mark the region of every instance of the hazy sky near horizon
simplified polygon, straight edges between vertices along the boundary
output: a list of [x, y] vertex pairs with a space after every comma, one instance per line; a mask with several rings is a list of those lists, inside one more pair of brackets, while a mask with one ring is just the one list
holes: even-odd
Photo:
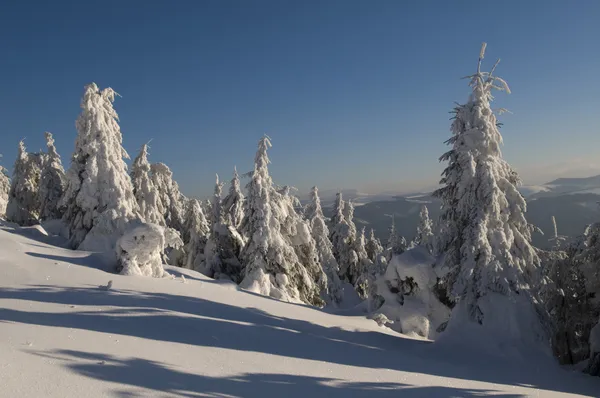
[[315, 184], [324, 189], [353, 188], [372, 193], [384, 191], [409, 191], [436, 185], [442, 168], [437, 159], [447, 148], [443, 143], [450, 135], [450, 114], [455, 102], [465, 102], [470, 91], [463, 76], [474, 73], [481, 41], [489, 43], [484, 68], [502, 58], [496, 73], [508, 81], [513, 94], [498, 93], [495, 106], [508, 108], [512, 113], [502, 115], [505, 158], [518, 170], [526, 183], [540, 183], [559, 176], [584, 176], [600, 173], [596, 144], [600, 132], [599, 55], [596, 42], [600, 36], [600, 0], [474, 2], [423, 1], [289, 0], [65, 1], [22, 1], [4, 2], [0, 7], [0, 142], [1, 164], [11, 170], [19, 139], [24, 138], [30, 152], [44, 147], [43, 131], [52, 131], [67, 168], [76, 133], [74, 125], [84, 85], [93, 81], [103, 88], [110, 86], [123, 96], [115, 101], [126, 148], [133, 159], [142, 144], [151, 139], [150, 161], [168, 163], [185, 194], [204, 196], [212, 193], [215, 173], [229, 181], [234, 164], [242, 172], [251, 170], [257, 141], [265, 132], [272, 138], [271, 169], [276, 183], [294, 185], [303, 193]]

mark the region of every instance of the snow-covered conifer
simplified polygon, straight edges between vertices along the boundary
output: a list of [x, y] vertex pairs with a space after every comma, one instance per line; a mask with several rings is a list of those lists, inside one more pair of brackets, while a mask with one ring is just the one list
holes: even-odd
[[558, 232], [556, 220], [554, 216], [551, 217], [553, 229], [553, 234], [551, 238], [548, 240], [552, 243], [554, 251], [555, 250], [560, 250], [564, 245], [566, 241], [566, 237], [558, 234]]
[[220, 228], [223, 222], [223, 216], [221, 198], [223, 184], [219, 180], [218, 174], [216, 176], [216, 180], [214, 192], [212, 199], [212, 206], [209, 223], [210, 227], [209, 238], [209, 243], [206, 245], [204, 254], [205, 258], [204, 270], [202, 271], [208, 276], [213, 277], [221, 268], [222, 260], [220, 254], [220, 241], [219, 236]]
[[370, 231], [369, 237], [366, 243], [365, 247], [368, 257], [372, 262], [376, 263], [378, 258], [380, 254], [382, 254], [384, 250], [379, 239], [375, 237], [374, 231], [372, 228]]
[[45, 135], [48, 152], [44, 157], [42, 168], [39, 191], [40, 215], [40, 220], [61, 219], [63, 212], [60, 202], [64, 194], [66, 183], [65, 172], [59, 155], [56, 150], [52, 133], [46, 132]]
[[24, 142], [20, 140], [17, 159], [15, 161], [13, 174], [6, 212], [7, 220], [22, 225], [31, 225], [39, 221], [39, 217], [40, 205], [38, 192], [41, 173], [41, 161], [42, 157], [38, 154], [27, 153]]
[[[525, 218], [526, 202], [516, 187], [520, 182], [518, 175], [503, 159], [500, 148], [502, 140], [495, 115], [490, 106], [493, 89], [510, 92], [504, 80], [493, 75], [496, 64], [490, 73], [480, 71], [480, 67], [486, 45], [483, 45], [476, 73], [470, 77], [471, 94], [467, 103], [456, 107], [452, 130], [453, 136], [446, 142], [453, 148], [439, 159], [448, 162], [440, 183], [442, 187], [434, 193], [441, 199], [442, 221], [444, 225], [440, 248], [444, 256], [439, 268], [449, 271], [445, 277], [451, 290], [451, 296], [458, 300], [445, 334], [464, 337], [463, 332], [469, 330], [478, 333], [482, 330], [495, 337], [511, 341], [517, 344], [532, 344], [540, 338], [543, 333], [533, 305], [532, 292], [529, 285], [531, 278], [535, 275], [540, 262], [535, 250], [531, 245], [531, 227]], [[457, 333], [449, 332], [460, 329]]]
[[428, 208], [424, 205], [421, 207], [419, 224], [417, 228], [417, 232], [414, 240], [414, 244], [419, 245], [425, 248], [428, 252], [433, 253], [433, 223], [429, 216]]
[[9, 194], [11, 185], [7, 170], [4, 167], [0, 166], [0, 218], [6, 217], [6, 210], [8, 202]]
[[241, 189], [239, 176], [236, 168], [234, 168], [234, 173], [230, 185], [229, 194], [223, 199], [223, 210], [226, 223], [236, 228], [239, 227], [244, 216], [244, 196]]
[[356, 235], [356, 227], [352, 221], [348, 223], [347, 216], [351, 218], [353, 215], [353, 207], [350, 202], [344, 202], [342, 193], [338, 192], [336, 196], [336, 200], [334, 204], [333, 215], [331, 219], [330, 239], [333, 245], [333, 253], [339, 265], [339, 278], [354, 284], [357, 276], [355, 273], [359, 260], [358, 256], [353, 247]]
[[151, 167], [148, 161], [148, 147], [145, 143], [141, 149], [139, 154], [134, 160], [132, 165], [131, 178], [133, 188], [133, 192], [139, 207], [141, 215], [147, 223], [157, 224], [162, 226], [166, 225], [165, 219], [159, 209], [159, 202], [158, 191], [154, 185], [151, 176]]
[[392, 216], [392, 223], [389, 229], [389, 235], [387, 244], [386, 249], [386, 258], [388, 263], [390, 262], [393, 256], [401, 254], [406, 250], [408, 246], [406, 240], [403, 236], [398, 234], [396, 227], [395, 218], [396, 217]]
[[155, 163], [151, 165], [151, 173], [152, 181], [158, 193], [158, 202], [157, 200], [158, 210], [164, 219], [167, 226], [181, 232], [184, 231], [184, 221], [183, 217], [185, 213], [185, 205], [187, 200], [184, 195], [180, 192], [178, 184], [173, 178], [173, 174], [169, 167], [163, 163]]
[[129, 221], [139, 216], [138, 206], [133, 193], [133, 189], [124, 159], [130, 158], [122, 145], [122, 136], [118, 122], [118, 115], [112, 106], [116, 93], [111, 87], [100, 91], [95, 82], [86, 86], [81, 105], [82, 111], [77, 120], [76, 125], [78, 133], [70, 168], [66, 174], [67, 184], [65, 194], [61, 202], [65, 207], [63, 219], [70, 229], [70, 242], [72, 247], [87, 250], [104, 250], [115, 247], [116, 240], [121, 235]]
[[199, 201], [196, 199], [190, 199], [188, 206], [188, 210], [186, 213], [186, 228], [188, 239], [184, 248], [185, 256], [183, 264], [186, 268], [193, 269], [198, 269], [200, 265], [204, 260], [204, 252], [210, 229], [209, 224], [206, 218]]
[[339, 304], [343, 298], [343, 287], [338, 275], [339, 271], [339, 266], [333, 254], [333, 246], [329, 238], [329, 232], [322, 209], [317, 187], [316, 186], [311, 189], [311, 200], [305, 210], [306, 217], [310, 224], [311, 232], [313, 238], [315, 242], [317, 252], [319, 257], [319, 261], [327, 277], [327, 301], [331, 302], [335, 305]]
[[247, 201], [245, 218], [242, 224], [244, 233], [248, 240], [241, 253], [241, 259], [244, 266], [244, 276], [241, 287], [266, 295], [285, 300], [300, 301], [316, 305], [321, 305], [320, 290], [316, 281], [312, 280], [308, 271], [299, 261], [294, 248], [289, 245], [281, 234], [279, 221], [273, 213], [273, 198], [276, 194], [268, 168], [269, 160], [266, 151], [272, 146], [269, 137], [264, 136], [259, 142], [255, 160], [254, 170], [250, 181], [247, 187]]

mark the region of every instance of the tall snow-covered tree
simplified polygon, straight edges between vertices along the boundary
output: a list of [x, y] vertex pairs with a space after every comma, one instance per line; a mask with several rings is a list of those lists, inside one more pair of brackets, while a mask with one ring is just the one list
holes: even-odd
[[228, 195], [223, 200], [223, 210], [226, 223], [237, 229], [240, 225], [244, 216], [244, 195], [241, 189], [239, 176], [236, 168], [234, 168], [234, 173], [231, 181]]
[[312, 188], [310, 195], [311, 200], [305, 210], [305, 215], [310, 224], [311, 233], [315, 243], [319, 261], [327, 277], [327, 300], [335, 305], [341, 303], [343, 296], [343, 289], [341, 281], [339, 277], [339, 266], [333, 254], [333, 246], [329, 238], [329, 232], [322, 209], [317, 186]]
[[11, 183], [7, 173], [5, 169], [0, 165], [0, 218], [4, 218], [6, 215], [6, 210], [8, 202], [10, 187]]
[[178, 184], [173, 178], [173, 174], [169, 167], [163, 163], [155, 163], [151, 165], [151, 173], [152, 181], [158, 193], [158, 199], [157, 204], [160, 213], [163, 217], [167, 226], [180, 232], [184, 231], [184, 219], [186, 199], [184, 195], [180, 192]]
[[133, 192], [139, 207], [141, 215], [147, 223], [157, 224], [162, 226], [166, 225], [165, 219], [159, 209], [159, 202], [158, 191], [152, 180], [151, 173], [151, 167], [148, 158], [148, 145], [144, 143], [138, 155], [134, 160], [132, 165], [131, 178], [133, 188]]
[[63, 168], [60, 155], [57, 153], [52, 134], [46, 131], [45, 135], [47, 148], [47, 154], [45, 154], [43, 162], [39, 188], [40, 220], [59, 219], [63, 216], [63, 209], [60, 204], [62, 198], [66, 187], [66, 180], [64, 168]]
[[534, 308], [530, 281], [536, 274], [540, 261], [531, 243], [532, 228], [525, 218], [526, 201], [516, 188], [520, 181], [517, 174], [502, 157], [500, 148], [502, 141], [496, 117], [490, 106], [493, 89], [509, 92], [507, 84], [501, 79], [493, 75], [496, 64], [490, 73], [480, 71], [485, 49], [485, 43], [481, 50], [476, 73], [469, 77], [472, 92], [467, 103], [456, 107], [452, 130], [453, 135], [447, 142], [452, 148], [439, 159], [448, 162], [440, 183], [442, 187], [434, 193], [441, 201], [443, 232], [440, 242], [441, 252], [446, 254], [439, 267], [448, 271], [446, 278], [452, 295], [457, 301], [445, 335], [451, 330], [469, 330], [479, 334], [483, 330], [492, 336], [515, 342], [521, 337], [520, 343], [533, 344], [531, 338], [537, 342], [543, 333]]
[[373, 228], [370, 231], [369, 237], [366, 243], [365, 247], [368, 257], [371, 261], [375, 263], [378, 261], [378, 257], [382, 254], [384, 250], [379, 239], [376, 237]]
[[22, 225], [31, 225], [38, 222], [40, 214], [39, 189], [39, 185], [41, 174], [41, 163], [43, 158], [39, 154], [27, 153], [23, 140], [19, 142], [18, 157], [15, 162], [13, 174], [6, 212], [7, 220]]
[[242, 263], [245, 267], [241, 286], [264, 295], [291, 301], [300, 301], [316, 305], [321, 305], [320, 290], [318, 284], [312, 280], [308, 271], [299, 261], [294, 248], [289, 245], [281, 234], [279, 221], [273, 213], [273, 198], [276, 193], [268, 169], [269, 159], [266, 151], [272, 146], [269, 137], [264, 136], [259, 142], [255, 160], [254, 170], [250, 181], [247, 187], [247, 201], [245, 218], [242, 224], [244, 233], [248, 240], [241, 253]]
[[222, 261], [220, 253], [220, 241], [219, 234], [223, 220], [222, 201], [221, 197], [223, 184], [219, 180], [218, 174], [216, 176], [216, 180], [214, 192], [212, 199], [212, 206], [209, 223], [210, 227], [209, 237], [209, 241], [205, 249], [205, 258], [204, 273], [212, 278], [221, 269]]
[[100, 250], [113, 249], [119, 236], [125, 230], [127, 222], [139, 216], [138, 206], [133, 193], [133, 189], [125, 160], [130, 158], [122, 145], [122, 136], [118, 122], [118, 116], [113, 107], [116, 92], [111, 88], [100, 90], [94, 82], [86, 86], [81, 105], [82, 110], [76, 123], [78, 133], [70, 167], [66, 174], [67, 184], [61, 204], [66, 207], [63, 219], [70, 229], [70, 242], [72, 247], [87, 250]]
[[414, 244], [422, 246], [430, 253], [434, 252], [433, 251], [433, 222], [429, 217], [429, 213], [427, 207], [423, 205], [420, 212], [420, 218], [419, 223], [417, 227], [417, 232], [414, 240]]

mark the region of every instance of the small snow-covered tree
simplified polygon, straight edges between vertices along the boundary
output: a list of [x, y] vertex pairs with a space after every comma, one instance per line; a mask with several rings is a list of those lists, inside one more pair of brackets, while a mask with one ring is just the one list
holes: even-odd
[[414, 242], [415, 245], [419, 245], [425, 248], [428, 252], [433, 253], [433, 222], [429, 217], [429, 213], [427, 207], [423, 205], [420, 212], [420, 218]]
[[128, 222], [139, 216], [138, 206], [133, 193], [133, 189], [124, 159], [130, 158], [122, 145], [122, 136], [118, 122], [118, 116], [113, 107], [116, 92], [109, 87], [101, 91], [94, 82], [86, 86], [81, 105], [82, 110], [76, 123], [78, 133], [70, 167], [66, 174], [67, 184], [61, 204], [66, 207], [63, 219], [69, 227], [71, 247], [86, 250], [101, 250], [114, 249], [116, 241], [125, 229]]
[[188, 239], [184, 246], [185, 257], [182, 264], [187, 268], [192, 269], [198, 269], [204, 260], [204, 251], [210, 230], [210, 226], [206, 218], [199, 201], [196, 199], [190, 199], [190, 203], [188, 205], [188, 210], [186, 213], [186, 227]]
[[46, 131], [45, 135], [48, 153], [44, 156], [41, 175], [39, 191], [40, 215], [40, 220], [59, 219], [63, 216], [63, 209], [60, 204], [60, 202], [64, 194], [66, 183], [65, 172], [62, 164], [60, 155], [57, 153], [52, 134]]
[[39, 185], [41, 174], [41, 164], [42, 158], [39, 154], [27, 153], [24, 142], [20, 140], [17, 159], [15, 161], [13, 174], [6, 212], [7, 220], [22, 225], [31, 225], [38, 222], [40, 214], [39, 189]]
[[147, 223], [157, 224], [162, 226], [166, 225], [165, 219], [159, 209], [159, 193], [152, 180], [151, 173], [151, 167], [148, 158], [148, 145], [144, 143], [138, 155], [134, 160], [132, 165], [131, 178], [133, 188], [133, 192], [139, 207], [141, 215]]
[[244, 233], [248, 240], [241, 253], [241, 258], [244, 269], [242, 287], [262, 294], [289, 301], [300, 301], [316, 305], [321, 305], [320, 290], [318, 284], [312, 280], [308, 271], [299, 261], [294, 248], [289, 245], [281, 234], [281, 226], [279, 221], [273, 213], [273, 198], [276, 193], [268, 169], [269, 159], [266, 151], [272, 146], [269, 137], [265, 136], [259, 142], [253, 173], [247, 188], [247, 202], [245, 216], [242, 226]]
[[185, 213], [185, 205], [187, 200], [184, 195], [180, 192], [178, 184], [173, 178], [173, 174], [169, 167], [163, 163], [155, 163], [151, 165], [151, 173], [152, 181], [158, 193], [157, 205], [160, 213], [164, 219], [167, 226], [181, 232], [184, 231], [184, 221], [183, 217]]
[[305, 210], [305, 215], [310, 224], [311, 234], [314, 239], [319, 261], [327, 277], [327, 301], [336, 305], [342, 302], [343, 296], [343, 288], [339, 276], [339, 266], [333, 254], [333, 246], [329, 238], [329, 232], [322, 209], [317, 186], [312, 188], [310, 196], [311, 200]]
[[0, 218], [4, 218], [6, 215], [6, 210], [8, 202], [10, 187], [11, 183], [6, 171], [1, 165], [0, 167]]
[[240, 225], [244, 216], [244, 195], [241, 189], [239, 176], [236, 168], [234, 168], [234, 173], [230, 185], [229, 194], [223, 199], [223, 210], [226, 223], [237, 229]]
[[398, 255], [403, 253], [407, 248], [407, 243], [405, 238], [397, 233], [395, 218], [392, 214], [392, 223], [389, 229], [389, 235], [386, 250], [386, 257], [388, 264], [394, 255]]
[[339, 265], [339, 276], [341, 280], [354, 284], [357, 276], [355, 273], [359, 262], [359, 258], [353, 247], [356, 236], [356, 227], [350, 218], [348, 222], [347, 216], [351, 218], [353, 215], [353, 206], [348, 202], [344, 202], [341, 191], [336, 194], [336, 200], [334, 204], [333, 215], [331, 219], [330, 239], [333, 245], [333, 253]]
[[504, 80], [493, 75], [496, 65], [489, 74], [480, 70], [485, 48], [483, 44], [476, 73], [470, 77], [471, 94], [467, 103], [456, 107], [452, 130], [453, 136], [446, 142], [453, 148], [440, 158], [449, 163], [442, 175], [441, 186], [434, 195], [441, 199], [442, 221], [444, 225], [441, 241], [443, 257], [440, 267], [448, 271], [445, 277], [453, 297], [457, 302], [445, 335], [463, 336], [466, 329], [478, 334], [482, 329], [490, 336], [517, 344], [533, 344], [544, 338], [534, 304], [533, 292], [529, 283], [536, 274], [540, 261], [531, 243], [532, 228], [525, 218], [526, 201], [516, 188], [520, 181], [516, 172], [503, 160], [500, 148], [502, 140], [495, 115], [490, 106], [493, 89], [510, 92]]
[[553, 249], [554, 250], [560, 250], [564, 245], [567, 239], [566, 237], [558, 234], [558, 232], [556, 220], [554, 216], [551, 217], [551, 218], [553, 229], [553, 234], [551, 238], [548, 241], [552, 243]]
[[365, 248], [367, 252], [368, 258], [376, 264], [378, 257], [382, 254], [384, 250], [382, 245], [379, 239], [375, 237], [374, 230], [371, 228], [368, 240], [367, 240]]

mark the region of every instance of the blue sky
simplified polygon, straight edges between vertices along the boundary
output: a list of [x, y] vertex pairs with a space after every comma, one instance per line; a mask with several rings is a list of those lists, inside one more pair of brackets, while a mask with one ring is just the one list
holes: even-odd
[[449, 113], [455, 101], [466, 101], [469, 90], [462, 77], [475, 71], [480, 42], [489, 42], [485, 66], [501, 58], [498, 74], [506, 79], [514, 93], [497, 95], [497, 105], [509, 108], [514, 113], [503, 116], [504, 155], [530, 184], [556, 176], [600, 173], [596, 142], [600, 132], [599, 77], [600, 1], [377, 1], [332, 0], [142, 1], [22, 1], [4, 2], [0, 7], [0, 151], [4, 156], [0, 163], [11, 170], [19, 139], [25, 137], [29, 151], [44, 147], [43, 131], [52, 131], [67, 167], [76, 132], [74, 125], [84, 84], [94, 81], [101, 87], [112, 87], [123, 96], [115, 101], [127, 150], [133, 158], [141, 145], [151, 139], [151, 161], [163, 161], [171, 167], [185, 194], [203, 196], [212, 192], [215, 172], [228, 180], [235, 164], [241, 172], [251, 170], [257, 140], [265, 133], [272, 137], [271, 170], [277, 183], [294, 185], [304, 192], [315, 183], [322, 188], [357, 188], [367, 192], [406, 191], [436, 184], [442, 167], [436, 159], [447, 149], [443, 143], [449, 136]]

